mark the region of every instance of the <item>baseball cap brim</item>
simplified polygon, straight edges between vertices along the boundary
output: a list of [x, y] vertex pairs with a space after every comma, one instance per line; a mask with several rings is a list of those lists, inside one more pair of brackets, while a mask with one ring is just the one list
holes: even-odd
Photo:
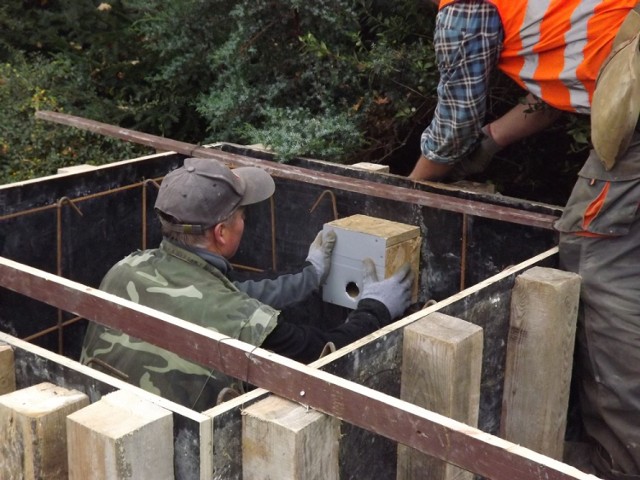
[[245, 206], [261, 202], [271, 197], [275, 190], [275, 184], [271, 176], [265, 171], [256, 167], [237, 167], [231, 171], [240, 178], [245, 187], [244, 192], [239, 204], [241, 206]]

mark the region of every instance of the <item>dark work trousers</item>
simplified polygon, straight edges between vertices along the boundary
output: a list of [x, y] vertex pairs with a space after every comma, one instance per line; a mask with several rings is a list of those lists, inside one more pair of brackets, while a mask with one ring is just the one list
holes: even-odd
[[[576, 344], [576, 370], [578, 377], [581, 413], [585, 431], [595, 442], [593, 462], [600, 475], [608, 479], [640, 479], [640, 215], [637, 210], [640, 199], [640, 143], [637, 137], [626, 157], [631, 159], [610, 172], [603, 172], [594, 153], [587, 161], [561, 219], [555, 225], [560, 231], [560, 267], [581, 275], [581, 301]], [[577, 234], [581, 227], [602, 236], [592, 237]], [[593, 204], [603, 204], [592, 222], [584, 220], [593, 216]]]
[[598, 455], [607, 459], [614, 471], [631, 473], [636, 475], [612, 476], [610, 478], [640, 478], [640, 221], [636, 221], [628, 236], [602, 239], [562, 234], [560, 255], [562, 268], [579, 274], [582, 278], [581, 303], [576, 346], [577, 352], [581, 413], [586, 433], [600, 444]]

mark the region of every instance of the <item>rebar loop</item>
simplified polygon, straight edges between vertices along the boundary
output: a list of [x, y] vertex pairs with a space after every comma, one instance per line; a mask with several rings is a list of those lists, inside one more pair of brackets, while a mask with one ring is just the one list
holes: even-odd
[[322, 199], [326, 195], [330, 196], [331, 200], [332, 207], [334, 219], [335, 221], [339, 218], [337, 210], [337, 202], [335, 194], [332, 190], [324, 190], [319, 196], [309, 211], [309, 213], [313, 213], [313, 212], [318, 205]]

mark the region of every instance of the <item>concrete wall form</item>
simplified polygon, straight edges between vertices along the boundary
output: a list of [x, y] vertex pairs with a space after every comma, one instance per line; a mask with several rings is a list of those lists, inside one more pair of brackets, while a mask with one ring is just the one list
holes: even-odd
[[[246, 236], [251, 241], [242, 247], [235, 261], [248, 271], [280, 271], [295, 267], [303, 260], [310, 242], [326, 221], [358, 213], [419, 225], [423, 239], [420, 303], [436, 299], [436, 303], [376, 333], [307, 367], [269, 357], [279, 367], [296, 373], [290, 385], [263, 385], [257, 376], [252, 383], [299, 402], [296, 382], [309, 381], [322, 371], [322, 380], [335, 384], [336, 391], [346, 391], [402, 413], [416, 415], [433, 428], [445, 428], [459, 436], [462, 455], [447, 459], [491, 478], [542, 478], [580, 478], [576, 473], [548, 459], [531, 459], [526, 451], [520, 451], [492, 436], [498, 431], [510, 294], [515, 275], [534, 265], [556, 266], [555, 237], [549, 225], [560, 209], [430, 184], [410, 184], [404, 179], [301, 158], [295, 165], [308, 176], [306, 181], [276, 175], [277, 190], [273, 200], [251, 211]], [[6, 269], [35, 279], [52, 274], [47, 284], [58, 283], [73, 295], [55, 299], [32, 285], [12, 284], [11, 275], [0, 276], [0, 330], [6, 332], [0, 339], [14, 347], [19, 388], [46, 380], [86, 392], [93, 401], [114, 389], [125, 388], [150, 398], [154, 396], [75, 363], [87, 318], [108, 323], [93, 307], [79, 308], [75, 296], [97, 284], [108, 267], [134, 249], [157, 243], [159, 233], [152, 214], [153, 198], [164, 173], [180, 164], [182, 155], [167, 153], [126, 161], [88, 171], [0, 187], [0, 254], [7, 260]], [[402, 327], [436, 310], [481, 325], [485, 331], [480, 429], [485, 439], [459, 432], [457, 424], [437, 425], [427, 411], [415, 410], [398, 401]], [[158, 398], [153, 398], [174, 413], [177, 478], [241, 478], [240, 423], [241, 409], [267, 393], [259, 389], [205, 412], [194, 412]], [[406, 434], [372, 419], [362, 423], [347, 412], [328, 411], [344, 419], [341, 447], [341, 478], [395, 478], [395, 443], [407, 441]], [[277, 172], [278, 165], [259, 154], [237, 146], [217, 145], [211, 152], [227, 163], [250, 161]], [[475, 466], [470, 451], [477, 451], [478, 443], [498, 463]], [[326, 188], [326, 179], [338, 175], [350, 184], [345, 188]], [[305, 400], [323, 412], [328, 410], [321, 395], [317, 400], [308, 396]], [[515, 214], [509, 221], [482, 213], [502, 210]], [[371, 195], [366, 187], [373, 182], [379, 184], [385, 196]], [[428, 442], [413, 446], [438, 455], [437, 448]], [[328, 318], [339, 319], [344, 311], [327, 309]], [[414, 190], [418, 203], [405, 201], [407, 190]], [[514, 466], [504, 467], [501, 458], [506, 455]], [[439, 207], [428, 204], [434, 198]], [[235, 372], [242, 379], [246, 371]], [[529, 214], [534, 226], [526, 223]], [[363, 394], [356, 386], [366, 387]]]

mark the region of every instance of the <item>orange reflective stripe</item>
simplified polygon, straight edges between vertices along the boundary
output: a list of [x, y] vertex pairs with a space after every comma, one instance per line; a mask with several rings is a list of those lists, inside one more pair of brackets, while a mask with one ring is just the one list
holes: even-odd
[[611, 51], [612, 43], [604, 29], [609, 32], [617, 32], [625, 18], [628, 11], [635, 6], [636, 0], [628, 0], [620, 3], [617, 10], [613, 10], [602, 3], [595, 8], [594, 15], [587, 23], [587, 38], [590, 49], [584, 61], [577, 70], [577, 74], [578, 78], [593, 79], [593, 81], [586, 85], [590, 103], [595, 87], [595, 82], [600, 68]]
[[560, 78], [565, 68], [565, 48], [559, 48], [559, 32], [566, 32], [571, 28], [570, 15], [558, 15], [555, 11], [572, 8], [568, 5], [576, 0], [553, 0], [550, 5], [540, 25], [540, 37], [538, 43], [533, 49], [537, 52], [542, 52], [544, 60], [539, 63], [538, 68], [532, 78], [540, 87], [539, 96], [544, 99], [553, 98], [555, 104], [566, 105], [571, 105], [570, 91], [560, 82], [549, 82], [549, 79]]
[[[626, 15], [635, 5], [637, 0], [484, 0], [497, 7], [502, 21], [505, 37], [498, 67], [521, 86], [554, 107], [564, 110], [589, 113], [591, 99], [599, 69], [610, 50], [613, 39]], [[456, 0], [441, 0], [440, 9], [450, 4]]]
[[[501, 54], [500, 63], [500, 68], [504, 70], [509, 75], [503, 66], [509, 64], [508, 71], [519, 72], [524, 68], [525, 62], [525, 56], [521, 54], [523, 49], [523, 45], [520, 28], [525, 23], [526, 9], [518, 6], [518, 2], [514, 2], [502, 7], [491, 1], [499, 11], [503, 25], [504, 33], [503, 49]], [[527, 89], [527, 87], [519, 76], [510, 75], [522, 88]]]
[[607, 181], [604, 186], [599, 195], [589, 204], [585, 210], [582, 225], [583, 230], [587, 230], [591, 223], [597, 216], [602, 209], [611, 184]]
[[572, 232], [572, 234], [578, 236], [582, 237], [597, 238], [607, 238], [614, 237], [614, 235], [608, 235], [591, 232], [585, 231], [582, 231], [578, 232]]

